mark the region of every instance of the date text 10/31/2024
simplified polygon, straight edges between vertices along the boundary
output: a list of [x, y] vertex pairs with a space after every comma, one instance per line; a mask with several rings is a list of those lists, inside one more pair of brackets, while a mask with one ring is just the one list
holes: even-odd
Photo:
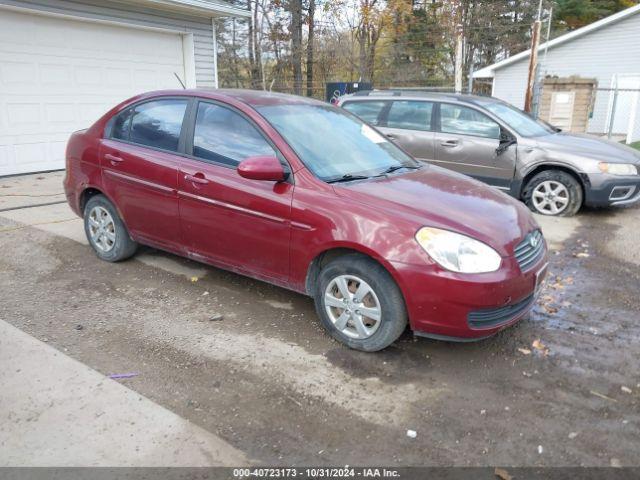
[[299, 468], [237, 468], [233, 470], [233, 478], [298, 478], [302, 479], [331, 478], [396, 478], [400, 477], [399, 471], [392, 469], [367, 467], [361, 468], [355, 468], [346, 466], [341, 468], [331, 467]]

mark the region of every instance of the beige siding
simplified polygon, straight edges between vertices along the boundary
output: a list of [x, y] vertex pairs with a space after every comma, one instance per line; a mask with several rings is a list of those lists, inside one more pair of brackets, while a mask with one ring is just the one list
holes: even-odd
[[576, 133], [583, 133], [587, 132], [589, 117], [592, 107], [595, 84], [595, 80], [585, 79], [574, 77], [563, 79], [549, 78], [545, 80], [540, 102], [539, 113], [540, 118], [558, 126], [562, 126], [552, 117], [552, 113], [553, 94], [560, 92], [571, 93], [574, 95], [572, 105], [571, 125], [570, 129], [563, 128], [566, 131], [570, 131]]

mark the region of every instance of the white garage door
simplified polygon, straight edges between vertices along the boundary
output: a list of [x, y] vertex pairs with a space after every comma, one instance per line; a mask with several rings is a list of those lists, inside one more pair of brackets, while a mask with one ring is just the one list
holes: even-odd
[[183, 37], [177, 34], [146, 30], [0, 9], [0, 175], [22, 173], [64, 168], [64, 151], [69, 134], [76, 130], [86, 128], [115, 104], [137, 93], [162, 88], [180, 88], [174, 72], [184, 81]]

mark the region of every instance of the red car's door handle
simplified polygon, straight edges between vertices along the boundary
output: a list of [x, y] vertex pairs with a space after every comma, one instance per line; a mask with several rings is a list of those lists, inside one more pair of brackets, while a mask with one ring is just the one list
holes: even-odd
[[194, 175], [185, 174], [184, 179], [191, 182], [195, 184], [202, 184], [200, 185], [208, 184], [209, 182], [204, 176], [203, 174], [198, 173]]
[[114, 165], [115, 165], [124, 161], [124, 159], [116, 155], [110, 154], [106, 154], [105, 153], [104, 158], [109, 161]]

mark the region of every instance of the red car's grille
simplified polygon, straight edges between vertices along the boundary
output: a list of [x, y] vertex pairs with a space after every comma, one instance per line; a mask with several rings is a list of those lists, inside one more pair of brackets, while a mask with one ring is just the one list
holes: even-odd
[[527, 235], [515, 248], [514, 253], [517, 261], [520, 267], [521, 271], [525, 271], [535, 263], [544, 253], [544, 240], [540, 230], [535, 230]]

